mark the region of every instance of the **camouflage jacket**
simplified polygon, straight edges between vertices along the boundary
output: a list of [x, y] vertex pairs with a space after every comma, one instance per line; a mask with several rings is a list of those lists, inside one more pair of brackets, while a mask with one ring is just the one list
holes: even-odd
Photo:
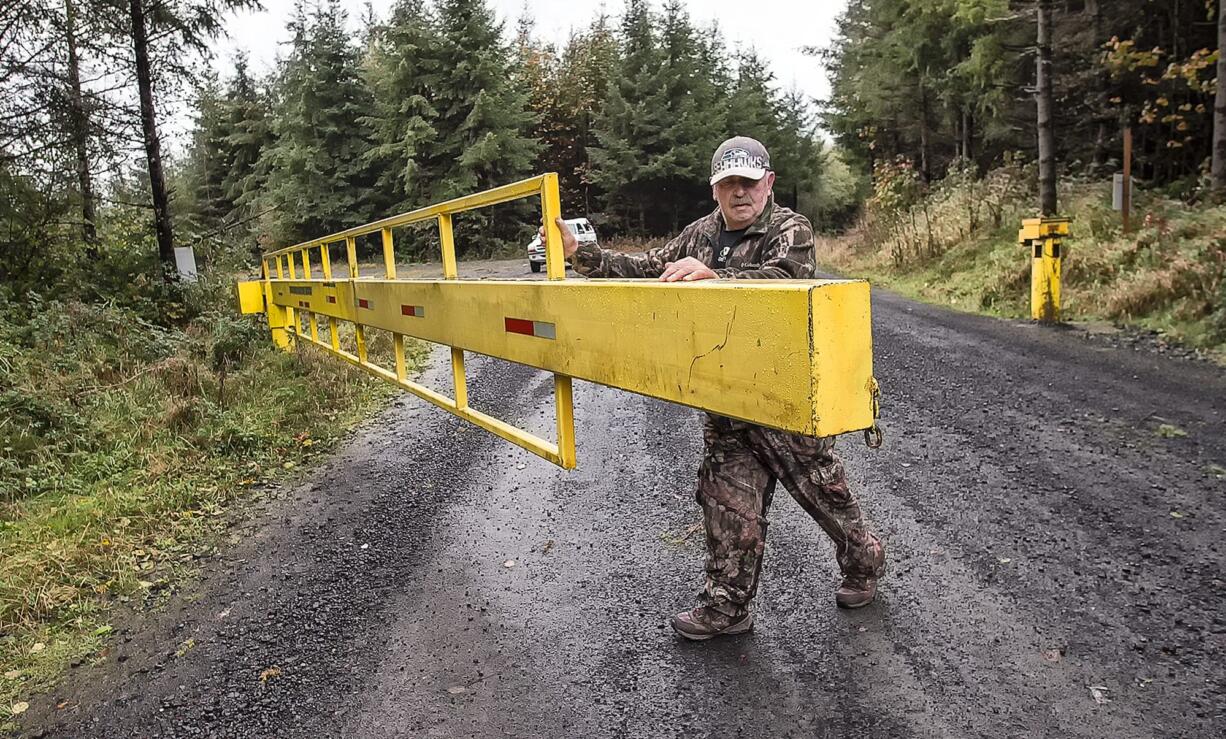
[[[727, 267], [713, 270], [722, 278], [755, 279], [811, 279], [815, 270], [813, 233], [809, 221], [803, 216], [776, 204], [772, 197], [757, 220], [749, 227], [726, 261]], [[638, 254], [624, 254], [602, 249], [593, 244], [582, 244], [570, 259], [576, 273], [589, 277], [647, 278], [660, 276], [668, 263], [692, 256], [710, 267], [715, 261], [715, 253], [724, 221], [718, 206], [712, 213], [692, 223], [665, 245]]]

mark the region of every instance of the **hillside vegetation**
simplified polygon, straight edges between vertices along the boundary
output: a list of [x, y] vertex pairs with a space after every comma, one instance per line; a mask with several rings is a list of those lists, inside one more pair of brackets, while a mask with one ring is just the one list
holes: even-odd
[[[879, 168], [874, 193], [857, 228], [843, 236], [820, 240], [817, 258], [822, 267], [846, 276], [864, 276], [907, 295], [959, 309], [1009, 317], [1029, 317], [1030, 260], [1016, 238], [1021, 219], [1033, 215], [1032, 168], [1013, 162], [980, 178], [955, 165], [948, 176], [931, 188], [923, 188], [906, 162]], [[1123, 233], [1120, 214], [1111, 209], [1111, 181], [1065, 179], [1060, 197], [1073, 221], [1063, 264], [1063, 315], [1066, 320], [1100, 320], [1162, 332], [1175, 340], [1221, 355], [1226, 349], [1226, 206], [1190, 205], [1154, 192], [1138, 191], [1131, 232]]]
[[0, 565], [0, 716], [22, 708], [22, 698], [49, 684], [72, 661], [104, 657], [113, 605], [153, 606], [193, 570], [196, 559], [214, 549], [230, 508], [241, 505], [271, 480], [288, 475], [309, 455], [330, 445], [387, 396], [391, 388], [312, 350], [284, 353], [273, 348], [262, 317], [236, 317], [226, 279], [186, 288], [180, 300], [98, 303], [70, 297], [62, 301], [26, 294], [20, 302], [0, 299]]

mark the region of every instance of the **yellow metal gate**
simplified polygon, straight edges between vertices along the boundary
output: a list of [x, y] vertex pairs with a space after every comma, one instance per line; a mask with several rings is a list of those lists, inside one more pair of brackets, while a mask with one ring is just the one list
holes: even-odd
[[[264, 279], [239, 284], [240, 305], [245, 313], [266, 312], [275, 343], [287, 349], [300, 340], [360, 367], [567, 469], [576, 463], [571, 378], [579, 378], [767, 426], [821, 437], [875, 427], [876, 384], [873, 379], [868, 283], [857, 280], [713, 280], [688, 283], [662, 283], [652, 280], [565, 280], [561, 238], [553, 220], [560, 214], [556, 174], [548, 174], [267, 253], [264, 257]], [[452, 222], [453, 214], [526, 197], [540, 197], [548, 280], [458, 280]], [[554, 372], [557, 441], [543, 439], [468, 406], [465, 350]], [[393, 228], [431, 220], [438, 223], [443, 263], [442, 280], [397, 279], [393, 250]], [[403, 336], [411, 336], [451, 347], [454, 393], [449, 398], [417, 383], [406, 376]], [[384, 258], [382, 274], [361, 276], [356, 257], [355, 238], [380, 232]], [[382, 367], [368, 360], [365, 329], [384, 329], [393, 335], [395, 367]], [[329, 261], [329, 244], [346, 243], [348, 277], [335, 279]], [[351, 322], [356, 333], [356, 354], [340, 348], [338, 322]], [[317, 254], [319, 277], [311, 261]], [[321, 320], [328, 334], [321, 339]]]

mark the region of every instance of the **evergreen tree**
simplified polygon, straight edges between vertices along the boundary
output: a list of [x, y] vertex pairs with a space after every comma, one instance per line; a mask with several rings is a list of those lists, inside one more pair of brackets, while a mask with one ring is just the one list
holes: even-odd
[[[539, 146], [528, 134], [533, 120], [524, 88], [516, 82], [511, 49], [501, 38], [502, 29], [484, 0], [443, 0], [433, 13], [419, 0], [404, 0], [395, 7], [390, 23], [377, 37], [368, 67], [376, 98], [375, 113], [368, 119], [373, 127], [376, 145], [368, 159], [380, 172], [381, 184], [394, 188], [403, 207], [415, 207], [506, 184], [531, 174]], [[495, 220], [488, 210], [467, 214], [457, 222], [457, 248], [486, 253], [522, 238], [538, 219], [524, 205], [509, 207], [513, 217]]]
[[440, 0], [438, 4], [440, 79], [434, 90], [434, 107], [438, 114], [434, 127], [438, 133], [436, 151], [450, 166], [436, 173], [432, 189], [435, 199], [445, 199], [513, 181], [529, 174], [538, 150], [538, 143], [525, 135], [532, 122], [525, 92], [513, 82], [510, 48], [502, 41], [502, 27], [484, 0]]
[[[502, 27], [484, 0], [441, 0], [438, 4], [440, 83], [434, 88], [433, 104], [438, 113], [434, 126], [439, 135], [433, 151], [440, 160], [430, 182], [431, 200], [443, 200], [509, 183], [531, 174], [540, 144], [528, 135], [533, 119], [525, 90], [514, 80], [511, 49], [502, 39]], [[524, 201], [495, 211], [487, 209], [464, 216], [457, 229], [457, 244], [482, 255], [527, 239], [540, 220], [539, 213]]]
[[534, 23], [526, 8], [519, 19], [514, 49], [514, 75], [516, 84], [526, 96], [526, 104], [532, 117], [527, 133], [541, 144], [534, 169], [541, 172], [550, 171], [558, 173], [565, 207], [570, 183], [570, 162], [575, 142], [575, 112], [564, 107], [562, 100], [565, 95], [562, 86], [560, 60], [552, 44], [540, 44], [533, 36]]
[[586, 32], [572, 36], [561, 56], [556, 85], [557, 92], [556, 113], [569, 119], [564, 133], [554, 132], [554, 140], [544, 142], [554, 148], [553, 159], [563, 183], [562, 200], [568, 212], [591, 213], [602, 193], [593, 183], [591, 149], [598, 145], [594, 123], [607, 97], [610, 78], [619, 64], [619, 48], [613, 30], [609, 27], [607, 17], [601, 13]]
[[227, 102], [222, 95], [220, 85], [215, 74], [210, 74], [201, 86], [196, 101], [197, 115], [189, 155], [189, 164], [191, 189], [187, 195], [192, 201], [194, 215], [208, 228], [217, 228], [234, 210], [234, 202], [228, 195], [225, 180], [233, 172], [234, 160], [229, 140], [231, 123], [227, 111]]
[[691, 24], [680, 0], [670, 0], [665, 6], [661, 38], [665, 59], [663, 70], [666, 94], [671, 102], [671, 116], [660, 138], [670, 150], [661, 160], [661, 179], [665, 189], [664, 200], [659, 207], [667, 210], [670, 218], [669, 231], [676, 232], [695, 216], [712, 208], [709, 180], [711, 154], [720, 143], [729, 136], [727, 88], [718, 87], [725, 78], [717, 56], [722, 43], [715, 28], [705, 42]]
[[761, 141], [772, 154], [772, 163], [778, 167], [778, 156], [783, 156], [783, 152], [775, 153], [779, 148], [779, 129], [782, 112], [778, 96], [772, 85], [774, 78], [765, 61], [753, 49], [741, 51], [737, 56], [737, 67], [736, 76], [730, 95], [730, 102], [727, 119], [727, 128], [738, 135], [749, 136]]
[[264, 152], [270, 177], [265, 192], [268, 207], [277, 208], [273, 219], [274, 239], [281, 243], [293, 243], [364, 223], [373, 218], [372, 189], [374, 181], [363, 158], [373, 142], [364, 120], [371, 107], [371, 96], [360, 75], [358, 53], [344, 26], [346, 17], [337, 0], [331, 0], [307, 13], [300, 3], [290, 27], [293, 34], [291, 50], [278, 81], [278, 107], [275, 126], [276, 142]]
[[[645, 0], [627, 0], [620, 31], [622, 54], [615, 76], [610, 82], [605, 106], [597, 118], [595, 130], [600, 146], [592, 148], [592, 180], [605, 191], [609, 215], [620, 224], [640, 233], [660, 232], [665, 229], [657, 209], [663, 189], [664, 174], [671, 174], [669, 161], [671, 146], [665, 134], [672, 122], [673, 114], [664, 72], [665, 59], [656, 30], [657, 20]], [[671, 226], [672, 214], [667, 213], [667, 224]]]
[[372, 129], [375, 145], [367, 156], [367, 162], [376, 173], [378, 189], [388, 195], [388, 206], [399, 212], [428, 204], [435, 195], [430, 182], [447, 163], [437, 150], [438, 132], [435, 125], [439, 115], [432, 101], [434, 89], [442, 83], [442, 61], [437, 36], [437, 20], [422, 0], [400, 0], [393, 8], [388, 24], [375, 32], [367, 62], [367, 77], [374, 95], [373, 113], [366, 119]]
[[228, 123], [226, 143], [230, 153], [230, 170], [226, 172], [222, 183], [225, 195], [233, 205], [239, 218], [245, 219], [257, 216], [254, 206], [267, 179], [267, 171], [261, 164], [261, 157], [275, 142], [272, 126], [271, 104], [265, 92], [260, 90], [248, 74], [246, 55], [239, 55], [235, 62], [234, 74], [228, 85], [226, 100]]
[[[1022, 150], [1037, 158], [1037, 116], [1028, 89], [1034, 85], [1037, 0], [851, 0], [839, 21], [839, 36], [830, 48], [820, 52], [831, 79], [832, 93], [824, 114], [825, 126], [842, 146], [866, 163], [904, 157], [929, 177], [940, 177], [949, 163], [959, 157], [975, 161], [981, 169], [999, 163], [1008, 152]], [[1176, 0], [1160, 5], [1147, 0], [1084, 0], [1070, 3], [1050, 3], [1051, 35], [1060, 41], [1052, 48], [1053, 157], [1069, 168], [1094, 173], [1117, 167], [1123, 125], [1134, 128], [1135, 173], [1158, 182], [1183, 183], [1190, 194], [1210, 159], [1215, 55], [1214, 19], [1220, 15], [1220, 0]]]
[[1004, 49], [1021, 43], [1022, 24], [1009, 13], [1007, 0], [854, 0], [839, 20], [839, 38], [824, 54], [833, 90], [824, 118], [826, 126], [843, 147], [872, 161], [907, 156], [925, 177], [937, 176], [954, 156], [972, 156], [973, 127], [994, 147], [994, 153], [1027, 145], [1013, 117], [1017, 104], [1015, 91], [1020, 84], [1017, 54]]
[[[772, 150], [772, 164], [778, 173], [775, 188], [776, 198], [783, 205], [799, 211], [805, 211], [804, 204], [815, 198], [820, 188], [827, 159], [821, 141], [817, 135], [808, 99], [798, 90], [793, 89], [782, 97], [779, 108], [778, 132], [776, 146], [779, 154]], [[810, 218], [815, 218], [815, 214], [809, 212]]]

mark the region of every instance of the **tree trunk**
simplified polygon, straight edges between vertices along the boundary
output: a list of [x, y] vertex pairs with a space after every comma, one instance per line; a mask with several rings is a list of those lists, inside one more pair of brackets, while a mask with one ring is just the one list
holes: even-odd
[[148, 44], [144, 10], [144, 0], [130, 0], [132, 31], [143, 131], [153, 203], [159, 257], [162, 267], [163, 280], [174, 283], [179, 277], [174, 254], [172, 225], [167, 192], [160, 153], [160, 144], [157, 129], [148, 52]]
[[930, 138], [928, 124], [928, 104], [924, 82], [922, 76], [919, 81], [920, 105], [919, 115], [920, 143], [920, 174], [923, 182], [928, 184], [931, 180], [930, 159]]
[[960, 159], [964, 158], [964, 153], [962, 143], [962, 133], [961, 126], [963, 121], [959, 118], [952, 119], [953, 133], [953, 137], [955, 144], [955, 159]]
[[[1111, 122], [1108, 111], [1105, 107], [1110, 96], [1111, 86], [1110, 73], [1100, 67], [1095, 76], [1097, 85], [1095, 102], [1092, 109], [1097, 120], [1097, 128], [1093, 158], [1096, 170], [1100, 169], [1106, 164], [1109, 154], [1109, 131]], [[1091, 35], [1089, 57], [1094, 58], [1105, 41], [1103, 29], [1103, 13], [1101, 4], [1095, 0], [1086, 3], [1085, 12], [1090, 17]]]
[[972, 134], [973, 118], [971, 113], [967, 110], [963, 108], [961, 116], [962, 156], [968, 162], [973, 159]]
[[1052, 117], [1053, 113], [1052, 97], [1051, 60], [1052, 53], [1051, 40], [1051, 0], [1038, 0], [1038, 28], [1037, 32], [1038, 50], [1036, 95], [1038, 142], [1040, 210], [1042, 217], [1056, 216], [1058, 208], [1056, 184], [1055, 147]]
[[1100, 120], [1097, 125], [1094, 149], [1093, 159], [1096, 171], [1105, 165], [1108, 156], [1107, 145], [1107, 126], [1106, 122]]
[[82, 232], [86, 256], [93, 259], [98, 257], [95, 206], [88, 155], [88, 120], [84, 107], [80, 76], [77, 43], [75, 32], [75, 9], [72, 0], [65, 0], [66, 26], [66, 35], [68, 58], [69, 94], [71, 111], [70, 126], [75, 151], [79, 192], [81, 198]]
[[1218, 39], [1219, 57], [1217, 65], [1217, 87], [1215, 99], [1215, 108], [1213, 135], [1212, 175], [1212, 187], [1215, 194], [1219, 199], [1226, 199], [1226, 0], [1219, 0], [1218, 19]]

